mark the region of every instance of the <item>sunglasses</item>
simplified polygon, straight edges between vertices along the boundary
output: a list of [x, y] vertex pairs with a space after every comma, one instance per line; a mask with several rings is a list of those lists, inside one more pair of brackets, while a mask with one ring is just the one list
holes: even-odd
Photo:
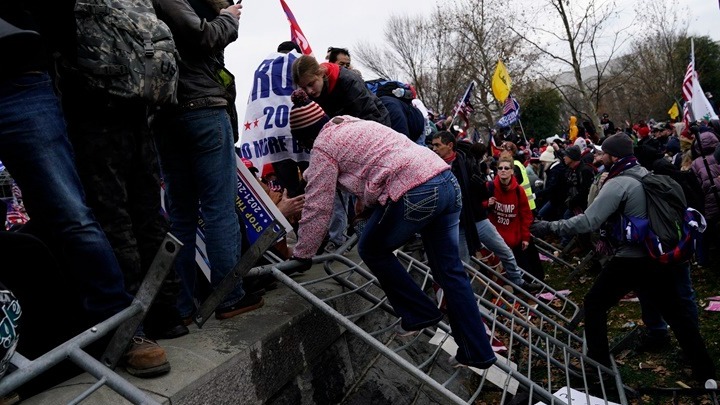
[[498, 166], [498, 168], [496, 168], [500, 171], [507, 171], [512, 170], [512, 167], [508, 166]]

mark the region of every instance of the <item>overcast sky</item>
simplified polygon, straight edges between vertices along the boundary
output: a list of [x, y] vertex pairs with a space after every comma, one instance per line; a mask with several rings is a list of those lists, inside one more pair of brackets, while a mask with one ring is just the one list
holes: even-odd
[[[386, 22], [390, 15], [429, 15], [437, 4], [443, 4], [440, 0], [286, 0], [318, 59], [323, 59], [329, 46], [350, 48], [352, 55], [352, 48], [359, 42], [382, 44]], [[260, 62], [269, 54], [275, 51], [279, 43], [290, 39], [289, 25], [281, 6], [279, 0], [244, 0], [238, 40], [226, 49], [226, 62], [229, 69], [236, 77], [238, 94], [237, 106], [240, 119], [244, 118], [245, 106], [252, 82], [253, 74]], [[720, 10], [717, 0], [680, 0], [691, 12], [691, 33], [710, 36], [716, 40], [720, 40]], [[633, 8], [634, 0], [618, 0], [619, 7], [625, 9], [627, 13], [634, 13]]]

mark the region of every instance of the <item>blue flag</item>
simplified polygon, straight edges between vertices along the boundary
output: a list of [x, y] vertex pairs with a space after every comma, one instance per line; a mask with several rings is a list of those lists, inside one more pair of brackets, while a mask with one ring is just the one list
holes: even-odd
[[518, 102], [513, 96], [509, 96], [506, 100], [503, 107], [503, 115], [497, 123], [496, 125], [501, 128], [510, 126], [516, 122], [519, 118], [520, 112], [520, 107]]

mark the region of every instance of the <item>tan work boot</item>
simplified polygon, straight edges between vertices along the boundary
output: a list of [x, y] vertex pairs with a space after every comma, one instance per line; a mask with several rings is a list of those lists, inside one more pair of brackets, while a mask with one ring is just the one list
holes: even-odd
[[139, 378], [147, 378], [159, 376], [168, 373], [171, 368], [166, 356], [165, 350], [155, 342], [142, 336], [134, 336], [130, 345], [124, 356], [125, 358], [125, 366], [128, 373]]

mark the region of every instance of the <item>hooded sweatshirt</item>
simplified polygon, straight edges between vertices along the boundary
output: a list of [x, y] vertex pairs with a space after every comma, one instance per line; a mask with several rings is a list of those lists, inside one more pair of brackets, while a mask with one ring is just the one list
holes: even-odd
[[497, 202], [492, 206], [488, 207], [488, 217], [493, 225], [495, 226], [505, 242], [511, 249], [518, 247], [523, 241], [530, 242], [530, 225], [533, 220], [533, 216], [528, 201], [527, 197], [513, 175], [507, 188], [501, 185], [499, 177], [495, 177], [492, 183], [493, 195]]

